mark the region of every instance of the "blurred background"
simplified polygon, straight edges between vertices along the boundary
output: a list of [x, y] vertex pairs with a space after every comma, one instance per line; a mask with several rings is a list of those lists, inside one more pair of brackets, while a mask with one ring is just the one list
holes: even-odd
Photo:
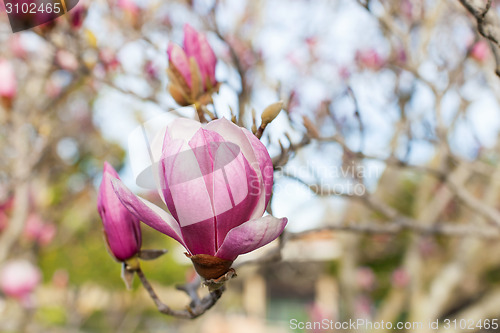
[[[492, 331], [495, 327], [485, 323], [500, 316], [500, 170], [499, 111], [500, 85], [495, 58], [498, 47], [494, 29], [500, 10], [495, 1], [357, 0], [218, 0], [146, 0], [82, 0], [67, 14], [36, 28], [13, 34], [4, 9], [0, 10], [0, 332], [329, 332], [337, 329], [294, 329], [291, 321], [312, 322], [326, 319], [341, 322], [359, 318], [379, 322], [421, 322], [425, 325], [402, 330], [416, 332], [432, 332], [427, 323], [440, 320], [439, 331]], [[121, 266], [107, 252], [96, 202], [104, 160], [113, 164], [128, 187], [155, 202], [160, 198], [136, 185], [127, 150], [129, 135], [139, 124], [179, 107], [167, 91], [167, 46], [170, 41], [181, 44], [185, 22], [205, 33], [218, 59], [216, 76], [221, 85], [208, 108], [219, 117], [236, 117], [240, 125], [250, 128], [265, 107], [281, 99], [285, 108], [267, 128], [262, 139], [272, 156], [275, 169], [274, 193], [268, 212], [290, 220], [281, 239], [237, 260], [237, 278], [230, 281], [220, 301], [200, 318], [190, 321], [161, 315], [138, 281], [127, 291], [120, 278]], [[143, 248], [170, 250], [156, 261], [144, 262], [142, 267], [162, 300], [173, 308], [183, 309], [190, 299], [174, 287], [193, 279], [195, 272], [177, 242], [143, 226]], [[479, 35], [477, 22], [492, 27]], [[456, 325], [446, 329], [445, 319], [456, 320]]]

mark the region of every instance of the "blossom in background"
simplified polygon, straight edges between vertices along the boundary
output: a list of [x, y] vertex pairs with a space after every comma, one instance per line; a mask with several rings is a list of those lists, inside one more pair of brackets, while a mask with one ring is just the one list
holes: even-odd
[[5, 264], [0, 271], [0, 289], [5, 295], [19, 300], [28, 305], [30, 300], [30, 297], [32, 293], [41, 281], [41, 273], [39, 269], [28, 261], [26, 260], [12, 260], [5, 263]]
[[399, 288], [405, 288], [410, 282], [410, 276], [407, 271], [403, 268], [398, 268], [393, 271], [391, 278], [391, 281], [393, 285]]
[[233, 261], [238, 255], [250, 252], [271, 242], [281, 234], [287, 222], [286, 218], [279, 219], [272, 216], [262, 217], [271, 195], [273, 180], [273, 166], [269, 155], [264, 145], [249, 131], [222, 118], [202, 126], [199, 122], [187, 119], [176, 119], [153, 141], [152, 152], [155, 161], [159, 161], [153, 168], [157, 174], [158, 190], [171, 215], [157, 206], [135, 195], [117, 179], [112, 181], [116, 193], [124, 205], [139, 219], [151, 227], [175, 239], [187, 249], [197, 271], [205, 279], [219, 278], [228, 271]]
[[362, 267], [357, 270], [356, 275], [356, 280], [357, 284], [360, 289], [369, 291], [373, 289], [375, 286], [376, 281], [376, 277], [373, 271], [370, 267]]
[[357, 64], [362, 68], [373, 70], [377, 70], [384, 66], [385, 61], [377, 51], [373, 49], [367, 49], [363, 50], [358, 50], [355, 55], [355, 59]]
[[24, 44], [22, 40], [21, 34], [13, 34], [12, 35], [9, 40], [9, 44], [11, 52], [18, 58], [23, 58], [23, 59], [27, 57], [27, 51]]
[[36, 242], [40, 245], [46, 245], [50, 243], [54, 238], [56, 234], [57, 230], [54, 224], [43, 221], [39, 215], [31, 213], [27, 218], [25, 227], [24, 232], [24, 236], [27, 240]]
[[66, 50], [62, 49], [61, 49], [56, 52], [56, 54], [55, 59], [57, 64], [63, 69], [70, 72], [73, 72], [77, 70], [79, 65], [78, 60], [74, 54]]
[[83, 24], [85, 17], [87, 13], [87, 9], [83, 4], [79, 3], [69, 12], [70, 16], [70, 21], [72, 28], [76, 29], [76, 30], [80, 28]]
[[106, 162], [104, 163], [103, 178], [99, 189], [98, 198], [98, 211], [101, 217], [103, 223], [105, 236], [111, 253], [119, 261], [125, 261], [133, 257], [140, 251], [142, 239], [140, 227], [140, 221], [124, 207], [116, 195], [112, 187], [111, 180], [120, 178], [111, 165]]
[[13, 66], [8, 60], [0, 58], [0, 97], [6, 102], [10, 105], [12, 101], [15, 97], [17, 93], [17, 81]]
[[475, 43], [474, 43], [470, 49], [470, 53], [469, 53], [471, 58], [479, 62], [484, 62], [488, 57], [490, 53], [490, 49], [488, 44], [485, 40], [481, 40]]
[[184, 27], [184, 39], [182, 48], [178, 45], [174, 43], [169, 43], [167, 51], [169, 62], [169, 67], [168, 72], [170, 81], [169, 84], [169, 92], [179, 105], [183, 106], [193, 104], [200, 101], [200, 97], [217, 89], [217, 82], [215, 76], [215, 71], [217, 59], [205, 35], [198, 32], [187, 23]]

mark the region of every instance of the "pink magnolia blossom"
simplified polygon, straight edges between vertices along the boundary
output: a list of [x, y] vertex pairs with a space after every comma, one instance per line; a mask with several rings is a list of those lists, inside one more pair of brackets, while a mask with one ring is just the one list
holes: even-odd
[[194, 58], [199, 69], [203, 87], [205, 91], [216, 85], [215, 70], [217, 59], [205, 35], [198, 32], [187, 23], [184, 27], [184, 35], [183, 48], [173, 43], [169, 43], [167, 52], [170, 62], [182, 76], [184, 80], [191, 89], [192, 85], [192, 75], [189, 60], [190, 58]]
[[100, 187], [98, 197], [98, 211], [102, 220], [105, 234], [109, 249], [116, 259], [120, 261], [125, 261], [137, 254], [141, 247], [142, 238], [139, 219], [130, 213], [122, 204], [116, 195], [112, 187], [111, 180], [120, 178], [111, 165], [106, 162], [104, 163], [103, 178]]
[[12, 99], [16, 96], [17, 92], [17, 80], [15, 74], [14, 69], [11, 63], [5, 59], [0, 59], [0, 96], [5, 98]]
[[152, 167], [157, 174], [158, 190], [170, 213], [151, 203], [135, 195], [117, 179], [112, 181], [116, 193], [124, 205], [138, 218], [151, 227], [175, 239], [187, 249], [199, 274], [206, 278], [197, 267], [194, 256], [201, 255], [218, 258], [228, 262], [229, 266], [238, 255], [250, 252], [271, 242], [281, 234], [287, 222], [286, 218], [279, 219], [272, 216], [262, 217], [271, 195], [273, 180], [273, 166], [269, 155], [264, 145], [249, 131], [223, 118], [202, 126], [199, 122], [187, 119], [177, 119], [158, 135], [152, 146], [153, 157], [159, 162]]
[[472, 46], [470, 50], [470, 57], [479, 62], [484, 62], [487, 58], [489, 56], [490, 50], [488, 43], [484, 40], [481, 40], [472, 45]]
[[41, 274], [38, 268], [26, 260], [13, 260], [7, 262], [0, 271], [0, 288], [4, 294], [10, 297], [15, 298], [24, 302], [28, 301], [30, 295], [38, 285], [41, 279]]

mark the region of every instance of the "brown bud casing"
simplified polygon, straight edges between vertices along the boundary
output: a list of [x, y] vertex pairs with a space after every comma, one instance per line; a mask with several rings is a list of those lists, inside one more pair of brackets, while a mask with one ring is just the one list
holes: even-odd
[[225, 260], [220, 258], [205, 254], [192, 255], [185, 253], [186, 256], [191, 259], [192, 262], [197, 273], [206, 280], [216, 279], [224, 275], [229, 271], [233, 261], [229, 260]]
[[274, 103], [266, 107], [262, 113], [261, 118], [263, 127], [264, 127], [269, 123], [273, 121], [278, 115], [282, 109], [283, 107], [283, 103], [284, 102], [281, 101]]

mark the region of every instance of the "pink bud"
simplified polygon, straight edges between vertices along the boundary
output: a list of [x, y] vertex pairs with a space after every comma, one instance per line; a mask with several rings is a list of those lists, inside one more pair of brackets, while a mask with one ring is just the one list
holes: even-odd
[[470, 50], [470, 57], [479, 62], [484, 62], [488, 57], [490, 53], [490, 49], [488, 44], [485, 40], [481, 40], [473, 44], [473, 45]]
[[[273, 180], [273, 166], [267, 149], [250, 131], [222, 118], [203, 125], [195, 121], [181, 118], [174, 121], [155, 139], [159, 144], [153, 146], [152, 155], [158, 157], [158, 169], [157, 185], [170, 214], [151, 203], [136, 196], [118, 180], [113, 180], [113, 186], [122, 203], [138, 218], [151, 227], [175, 239], [187, 249], [199, 274], [206, 278], [215, 278], [224, 274], [238, 255], [250, 252], [271, 242], [281, 234], [287, 222], [286, 218], [279, 219], [271, 216], [262, 217], [271, 195]], [[200, 271], [196, 263], [197, 259], [202, 259], [203, 263], [208, 265], [213, 258], [222, 260], [224, 267], [218, 276], [209, 277]]]
[[105, 161], [103, 173], [103, 178], [99, 189], [98, 198], [98, 211], [101, 217], [103, 224], [106, 238], [110, 251], [118, 261], [124, 261], [134, 256], [140, 250], [142, 239], [139, 219], [132, 215], [122, 204], [116, 195], [112, 187], [112, 179], [119, 180], [119, 176], [110, 164]]
[[13, 260], [8, 262], [1, 268], [0, 275], [0, 288], [4, 294], [10, 297], [15, 298], [24, 302], [28, 300], [29, 297], [41, 280], [41, 274], [38, 268], [26, 260]]
[[16, 96], [17, 92], [17, 80], [15, 74], [14, 69], [11, 63], [4, 59], [0, 59], [0, 96], [5, 98], [12, 99]]
[[194, 58], [200, 71], [204, 91], [208, 91], [210, 87], [214, 87], [217, 83], [215, 76], [215, 71], [217, 59], [205, 35], [198, 32], [187, 23], [184, 27], [184, 35], [183, 48], [170, 42], [167, 52], [170, 62], [182, 76], [190, 88], [192, 84], [191, 79], [191, 70], [189, 60], [190, 58]]

